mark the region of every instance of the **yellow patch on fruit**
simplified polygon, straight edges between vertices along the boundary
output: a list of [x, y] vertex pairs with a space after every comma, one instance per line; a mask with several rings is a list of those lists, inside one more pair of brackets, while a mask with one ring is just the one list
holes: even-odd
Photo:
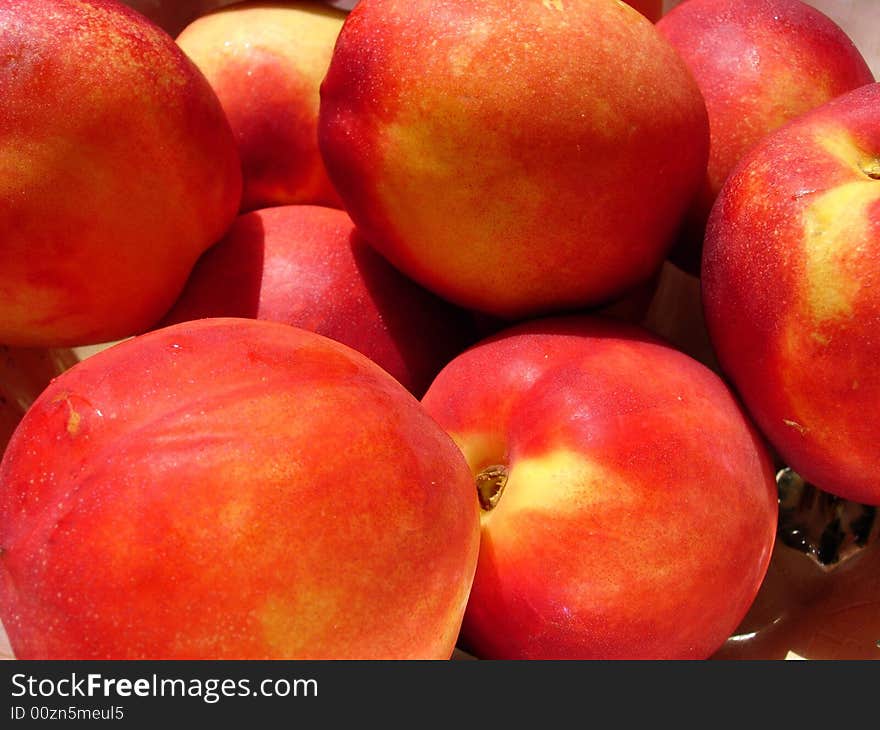
[[339, 608], [334, 598], [324, 594], [301, 591], [287, 596], [269, 596], [259, 610], [258, 615], [265, 642], [272, 655], [291, 658], [310, 656], [309, 652], [314, 652], [316, 643], [325, 627], [332, 624]]
[[805, 264], [805, 298], [814, 321], [822, 322], [851, 316], [854, 301], [862, 285], [858, 263], [861, 250], [859, 245], [864, 230], [869, 227], [866, 219], [868, 206], [880, 197], [880, 191], [869, 181], [857, 181], [834, 188], [819, 196], [803, 213]]
[[505, 462], [507, 457], [505, 445], [502, 438], [491, 432], [462, 435], [450, 432], [450, 436], [462, 452], [469, 467], [474, 474], [488, 466]]
[[[255, 49], [276, 59], [278, 63], [287, 65], [302, 78], [314, 80], [316, 85], [326, 74], [333, 48], [346, 15], [332, 8], [310, 7], [270, 7], [258, 5], [251, 7], [235, 6], [221, 10], [198, 20], [194, 30], [186, 29], [181, 35], [178, 42], [187, 54], [201, 67], [210, 67], [209, 57], [239, 57], [244, 60], [253, 59]], [[319, 100], [316, 92], [314, 101], [316, 110]]]
[[35, 151], [42, 151], [43, 145], [38, 142], [29, 142], [19, 137], [11, 139], [8, 143], [0, 145], [0, 195], [3, 199], [7, 200], [18, 195], [24, 195], [30, 181], [37, 178], [43, 171], [35, 168], [32, 159]]
[[241, 534], [253, 526], [257, 521], [254, 514], [254, 508], [252, 502], [246, 498], [246, 494], [242, 494], [238, 499], [232, 500], [222, 505], [219, 510], [218, 521], [220, 527], [226, 532], [230, 534]]
[[[447, 273], [445, 278], [466, 284], [464, 288], [475, 288], [505, 269], [494, 241], [507, 241], [511, 247], [516, 246], [522, 220], [536, 220], [547, 193], [545, 183], [524, 164], [517, 164], [514, 151], [481, 130], [482, 100], [464, 89], [446, 98], [423, 99], [424, 111], [417, 108], [384, 127], [381, 142], [383, 165], [377, 176], [377, 187], [382, 209], [394, 211], [394, 224], [401, 240], [430, 242], [423, 253], [423, 268]], [[471, 212], [481, 210], [477, 229]], [[488, 290], [499, 286], [493, 281]]]
[[[514, 132], [500, 134], [494, 129], [518, 130], [524, 125], [516, 113], [502, 111], [508, 105], [504, 100], [536, 93], [516, 75], [497, 81], [480, 80], [478, 73], [456, 77], [444, 60], [442, 71], [428, 74], [435, 79], [442, 73], [450, 76], [450, 89], [432, 92], [421, 86], [409, 91], [395, 118], [381, 126], [377, 148], [382, 160], [375, 173], [378, 210], [388, 211], [394, 229], [388, 240], [422, 242], [417, 258], [405, 247], [389, 246], [385, 253], [412, 278], [429, 277], [447, 298], [461, 297], [472, 307], [513, 314], [529, 290], [547, 298], [544, 264], [525, 266], [521, 263], [535, 257], [533, 250], [554, 250], [558, 261], [578, 260], [582, 248], [583, 212], [572, 205], [569, 226], [547, 226], [547, 210], [557, 210], [563, 199], [572, 198], [572, 190], [562, 190], [553, 177], [560, 171], [550, 167], [542, 149], [547, 146], [549, 156], [558, 155], [553, 135], [574, 134], [575, 124], [564, 109], [546, 108], [545, 115], [549, 137], [525, 138]], [[597, 130], [607, 130], [610, 140], [620, 127], [620, 110], [601, 98], [586, 95], [572, 101]], [[558, 265], [559, 290], [568, 291], [581, 285], [564, 265]], [[576, 144], [571, 145], [572, 160], [584, 155]], [[535, 39], [537, 54], [545, 46]], [[517, 58], [510, 57], [511, 68], [516, 68]], [[491, 97], [484, 89], [493, 88]]]
[[820, 387], [829, 392], [846, 392], [857, 381], [862, 367], [857, 356], [850, 361], [828, 360], [826, 355], [833, 342], [839, 348], [859, 325], [853, 321], [858, 303], [864, 300], [866, 286], [870, 286], [870, 250], [864, 235], [871, 229], [868, 209], [880, 199], [880, 186], [866, 175], [861, 166], [865, 156], [849, 137], [824, 134], [819, 138], [827, 152], [852, 168], [852, 181], [804, 197], [811, 202], [802, 210], [804, 270], [800, 305], [790, 305], [780, 343], [780, 390], [786, 394], [787, 405], [782, 431], [794, 432], [811, 441], [824, 444], [829, 450], [849, 448], [849, 426], [830, 405], [832, 401], [816, 403], [808, 395]]
[[795, 66], [777, 65], [770, 71], [761, 65], [761, 73], [772, 77], [772, 83], [769, 77], [764, 80], [768, 87], [779, 91], [770, 103], [763, 103], [753, 109], [749, 118], [743, 120], [742, 124], [754, 124], [750, 130], [753, 140], [783, 126], [796, 117], [823, 104], [828, 100], [836, 96], [832, 79], [827, 75], [815, 75], [809, 85], [802, 83], [804, 70]]
[[78, 435], [80, 429], [81, 415], [75, 408], [71, 400], [69, 393], [64, 393], [53, 399], [52, 403], [59, 403], [64, 402], [68, 409], [68, 417], [66, 425], [66, 429], [69, 435], [74, 436]]
[[850, 133], [840, 128], [828, 128], [821, 131], [817, 134], [816, 138], [820, 145], [828, 154], [847, 165], [859, 176], [863, 175], [873, 178], [880, 173], [880, 160], [864, 151]]
[[79, 433], [81, 419], [81, 415], [73, 409], [72, 404], [71, 406], [66, 429], [70, 435], [75, 436]]
[[490, 23], [474, 19], [469, 22], [466, 33], [467, 39], [452, 45], [447, 54], [447, 60], [454, 75], [462, 76], [474, 73], [478, 70], [476, 66], [487, 47], [491, 47], [491, 36], [494, 30]]
[[525, 510], [558, 513], [576, 512], [606, 502], [613, 503], [618, 510], [637, 500], [637, 491], [613, 471], [581, 454], [561, 449], [539, 457], [533, 457], [521, 460], [512, 465], [504, 493], [495, 509], [483, 515], [485, 520], [502, 511], [509, 513]]

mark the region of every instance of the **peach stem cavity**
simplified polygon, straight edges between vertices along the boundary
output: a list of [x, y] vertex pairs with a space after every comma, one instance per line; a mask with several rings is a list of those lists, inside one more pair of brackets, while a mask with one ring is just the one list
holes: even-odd
[[481, 508], [485, 511], [490, 511], [496, 507], [501, 497], [508, 480], [509, 474], [508, 468], [503, 465], [492, 465], [486, 467], [476, 474], [475, 480], [477, 492]]

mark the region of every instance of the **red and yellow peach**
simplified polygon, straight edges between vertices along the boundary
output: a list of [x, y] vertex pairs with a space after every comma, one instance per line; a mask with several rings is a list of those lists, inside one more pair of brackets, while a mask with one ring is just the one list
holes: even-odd
[[533, 322], [516, 327], [473, 347], [447, 365], [429, 389], [422, 404], [459, 444], [474, 474], [483, 507], [480, 557], [462, 631], [464, 645], [479, 657], [510, 659], [706, 658], [712, 654], [737, 626], [755, 597], [768, 565], [776, 528], [777, 502], [772, 468], [764, 446], [723, 381], [705, 367], [633, 326], [598, 319], [571, 318]]
[[682, 242], [674, 249], [673, 260], [687, 270], [698, 273], [702, 243], [709, 212], [726, 178], [746, 151], [763, 137], [794, 118], [846, 92], [875, 81], [869, 67], [849, 37], [827, 16], [800, 0], [689, 0], [662, 17], [656, 28], [672, 43], [693, 73], [703, 95], [708, 110], [711, 140], [707, 175], [687, 219]]
[[445, 0], [361, 0], [343, 25], [321, 93], [319, 141], [328, 171], [355, 224], [391, 262], [425, 287], [458, 304], [505, 318], [608, 302], [656, 273], [705, 171], [709, 128], [700, 92], [681, 59], [644, 16], [616, 0], [511, 3], [501, 0], [467, 4]]
[[474, 483], [457, 447], [405, 389], [367, 358], [332, 340], [282, 324], [240, 319], [209, 319], [154, 331], [94, 355], [55, 380], [30, 409], [10, 443], [0, 468], [0, 614], [18, 658], [191, 658], [448, 658], [453, 651], [477, 558], [479, 531]]
[[703, 298], [709, 332], [721, 366], [736, 386], [753, 418], [787, 463], [818, 488], [861, 503], [880, 505], [880, 419], [880, 378], [877, 367], [880, 357], [880, 165], [879, 83], [853, 91], [790, 123], [753, 148], [723, 188], [709, 222], [703, 260]]
[[84, 345], [121, 338], [151, 327], [173, 303], [198, 256], [221, 236], [237, 211], [242, 183], [234, 140], [217, 98], [203, 77], [166, 34], [133, 11], [111, 0], [39, 0], [24, 2], [0, 2], [0, 59], [0, 85], [3, 89], [0, 124], [0, 343], [23, 346]]
[[202, 71], [217, 93], [237, 140], [244, 178], [242, 209], [248, 211], [271, 206], [308, 203], [340, 207], [341, 203], [327, 175], [318, 150], [317, 129], [320, 84], [326, 74], [335, 42], [346, 15], [319, 2], [241, 3], [200, 17], [185, 28], [176, 41]]

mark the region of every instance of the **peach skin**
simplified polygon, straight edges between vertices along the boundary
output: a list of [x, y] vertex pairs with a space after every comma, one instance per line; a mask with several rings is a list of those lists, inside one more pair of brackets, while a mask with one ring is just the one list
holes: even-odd
[[689, 0], [670, 11], [657, 25], [657, 29], [672, 43], [693, 73], [707, 104], [711, 138], [707, 175], [687, 219], [682, 239], [672, 252], [672, 260], [690, 273], [699, 273], [701, 249], [708, 215], [725, 179], [745, 152], [769, 133], [798, 116], [846, 92], [875, 81], [869, 67], [848, 36], [827, 15], [799, 0]]
[[244, 184], [242, 211], [289, 204], [315, 204], [341, 207], [341, 202], [328, 178], [318, 149], [317, 132], [320, 84], [326, 74], [335, 42], [345, 17], [344, 13], [317, 2], [288, 2], [280, 3], [253, 2], [237, 4], [200, 17], [185, 28], [177, 39], [179, 45], [203, 72], [217, 94], [233, 129], [242, 163]]
[[777, 501], [772, 469], [765, 447], [724, 382], [704, 366], [635, 327], [598, 318], [574, 317], [532, 321], [478, 344], [451, 362], [439, 375], [422, 400], [427, 411], [454, 437], [471, 467], [483, 511], [480, 558], [462, 629], [463, 647], [481, 658], [524, 659], [707, 658], [724, 643], [754, 600], [770, 560], [776, 529]]
[[755, 421], [788, 465], [821, 490], [864, 504], [880, 505], [880, 420], [875, 416], [880, 410], [880, 285], [880, 120], [880, 84], [870, 84], [840, 97], [784, 126], [751, 150], [723, 187], [709, 221], [703, 257], [702, 288], [707, 327], [721, 366], [734, 384]]
[[355, 224], [381, 253], [418, 283], [457, 304], [503, 318], [516, 319], [542, 312], [604, 304], [655, 275], [706, 170], [708, 125], [703, 99], [685, 64], [645, 17], [622, 2], [599, 0], [509, 3], [503, 0], [361, 0], [344, 22], [321, 93], [319, 142], [328, 172]]
[[168, 35], [134, 11], [112, 0], [0, 0], [0, 89], [0, 261], [0, 343], [28, 347], [84, 345], [119, 339], [152, 327], [177, 298], [197, 257], [221, 236], [234, 217], [240, 201], [241, 175], [234, 139], [219, 102], [207, 82]]
[[243, 319], [207, 319], [150, 332], [94, 355], [55, 380], [30, 409], [10, 443], [0, 467], [0, 615], [17, 658], [115, 659], [396, 658], [448, 659], [453, 651], [475, 566], [479, 541], [478, 507], [470, 474], [458, 448], [401, 385], [364, 356], [327, 338], [283, 324]]

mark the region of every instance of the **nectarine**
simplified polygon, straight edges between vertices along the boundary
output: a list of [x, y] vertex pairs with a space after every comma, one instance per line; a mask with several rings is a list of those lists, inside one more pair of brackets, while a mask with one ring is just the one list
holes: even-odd
[[234, 139], [219, 102], [207, 82], [168, 35], [134, 11], [112, 0], [0, 0], [0, 89], [0, 261], [0, 343], [23, 346], [83, 345], [119, 339], [151, 327], [173, 303], [198, 256], [219, 238], [234, 217], [240, 200], [241, 174]]
[[207, 319], [154, 331], [94, 355], [55, 380], [26, 414], [0, 465], [0, 614], [18, 658], [191, 658], [450, 658], [459, 629], [478, 552], [478, 509], [471, 476], [456, 446], [404, 388], [367, 358], [327, 338], [282, 324], [242, 319]]
[[462, 631], [464, 645], [479, 657], [509, 659], [707, 658], [721, 645], [748, 611], [767, 568], [776, 530], [777, 500], [772, 468], [763, 444], [724, 382], [708, 369], [637, 328], [596, 318], [566, 318], [531, 322], [499, 334], [457, 357], [441, 372], [422, 400], [426, 409], [458, 442], [474, 474], [483, 512], [480, 557]]
[[360, 351], [385, 369], [419, 398], [442, 367], [477, 338], [471, 316], [429, 293], [399, 273], [366, 243], [343, 211], [315, 206], [299, 205], [265, 209], [240, 216], [223, 239], [200, 258], [181, 297], [162, 322], [166, 324], [207, 317], [228, 316], [257, 318], [287, 323], [322, 334]]
[[699, 272], [701, 248], [709, 213], [723, 183], [742, 155], [763, 137], [794, 118], [846, 92], [875, 80], [869, 67], [849, 37], [827, 16], [800, 0], [688, 0], [664, 16], [656, 27], [675, 47], [693, 73], [707, 104], [711, 141], [707, 174], [700, 192], [689, 213], [682, 241], [673, 252], [673, 260], [690, 272]]
[[702, 289], [708, 329], [721, 365], [739, 391], [751, 415], [786, 463], [818, 488], [861, 503], [880, 505], [880, 369], [880, 181], [880, 84], [871, 84], [841, 97], [793, 121], [754, 147], [723, 187], [709, 221], [703, 258]]
[[657, 271], [706, 168], [709, 128], [702, 96], [684, 63], [644, 16], [617, 0], [533, 2], [424, 0], [361, 0], [343, 24], [321, 94], [319, 141], [328, 171], [356, 226], [390, 261], [425, 287], [460, 305], [512, 319], [540, 312], [603, 303], [648, 279]]
[[317, 130], [320, 84], [326, 74], [333, 48], [346, 14], [319, 2], [299, 2], [278, 3], [253, 2], [237, 4], [200, 17], [186, 27], [176, 41], [202, 71], [218, 95], [235, 135], [242, 163], [244, 183], [242, 210], [247, 211], [271, 206], [308, 203], [341, 207], [341, 202], [328, 178], [318, 149]]

